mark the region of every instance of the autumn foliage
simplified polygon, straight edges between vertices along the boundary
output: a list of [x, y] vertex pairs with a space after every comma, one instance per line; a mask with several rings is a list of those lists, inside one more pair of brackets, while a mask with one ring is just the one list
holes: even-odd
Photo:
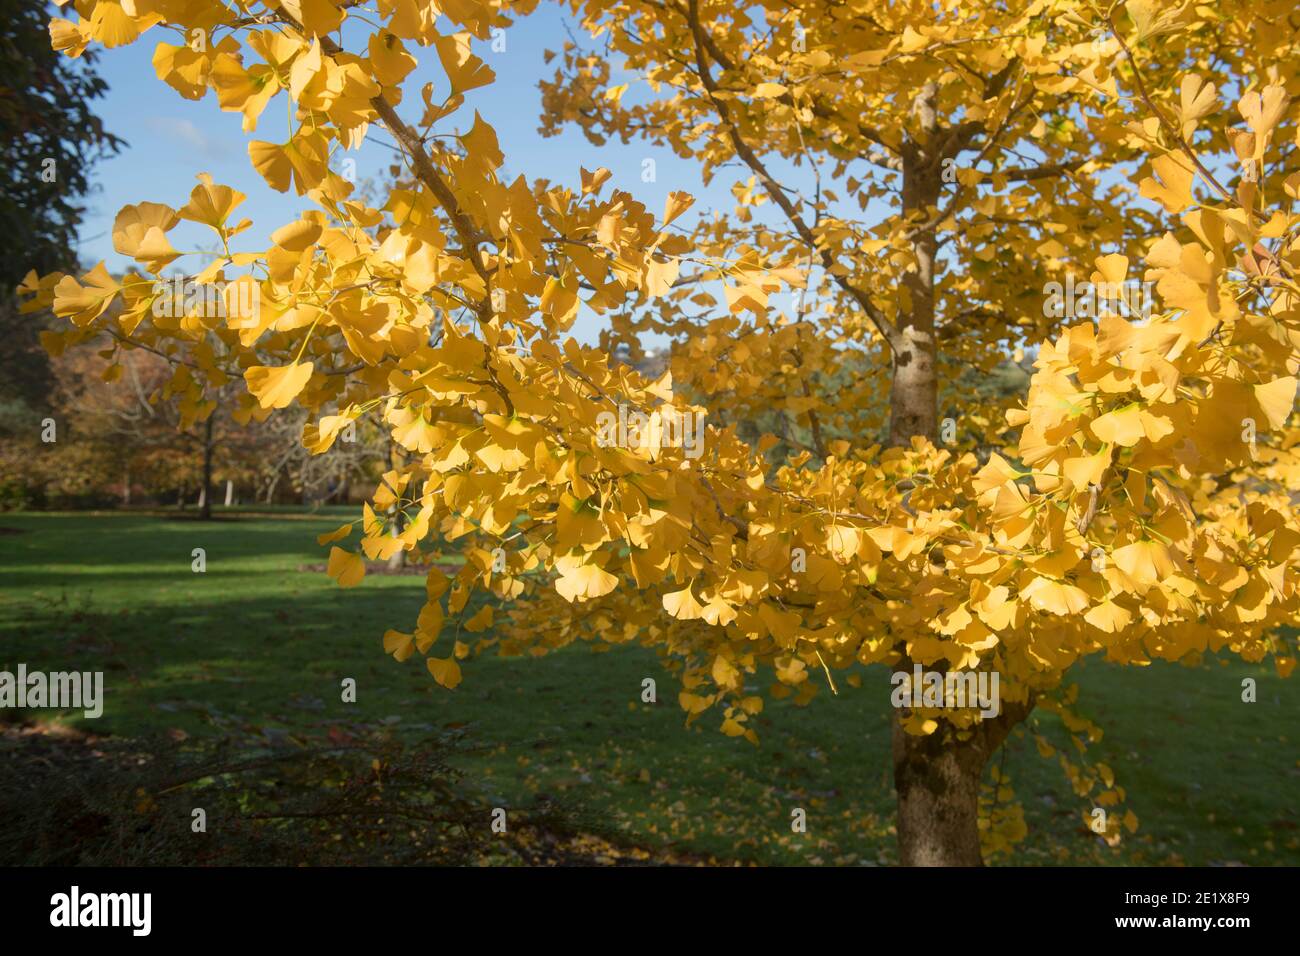
[[[376, 409], [410, 462], [387, 473], [360, 517], [328, 538], [330, 574], [352, 587], [369, 559], [458, 548], [466, 563], [452, 579], [432, 565], [419, 620], [376, 623], [397, 660], [419, 656], [445, 688], [472, 679], [473, 653], [537, 654], [577, 641], [652, 645], [679, 677], [686, 714], [753, 741], [763, 694], [805, 702], [822, 691], [889, 693], [864, 665], [999, 673], [1000, 716], [928, 706], [899, 712], [894, 753], [904, 862], [971, 863], [1024, 832], [1015, 814], [979, 815], [981, 773], [990, 755], [1036, 707], [1059, 714], [1083, 744], [1100, 732], [1075, 712], [1065, 674], [1085, 656], [1133, 666], [1227, 652], [1291, 672], [1295, 655], [1277, 629], [1300, 618], [1300, 434], [1294, 419], [1300, 347], [1300, 74], [1290, 4], [882, 3], [571, 0], [593, 47], [567, 46], [543, 88], [547, 131], [575, 123], [594, 143], [645, 136], [694, 161], [703, 180], [736, 174], [734, 209], [697, 216], [685, 191], [650, 211], [599, 167], [559, 184], [504, 179], [497, 135], [466, 98], [495, 77], [473, 46], [535, 3], [385, 0], [367, 6], [319, 0], [77, 0], [75, 17], [51, 22], [52, 43], [69, 55], [157, 37], [156, 73], [180, 95], [243, 113], [251, 163], [273, 188], [311, 200], [301, 219], [252, 233], [239, 193], [204, 176], [187, 201], [126, 206], [115, 221], [114, 247], [140, 266], [119, 281], [105, 271], [28, 278], [29, 308], [50, 308], [69, 324], [47, 344], [149, 348], [177, 360], [171, 385], [189, 422], [209, 414], [208, 393], [242, 377], [241, 421], [297, 405], [313, 413], [302, 443], [324, 454], [347, 424]], [[157, 277], [182, 258], [167, 236], [182, 219], [209, 227], [224, 252], [189, 266], [199, 283], [225, 282], [226, 314], [156, 315]], [[359, 200], [336, 167], [373, 127], [383, 127], [403, 152], [404, 177], [376, 207]], [[624, 407], [643, 414], [653, 437], [671, 415], [705, 415], [703, 455], [669, 444], [600, 441], [600, 415]], [[1037, 349], [1029, 392], [1011, 404], [953, 392], [962, 375]], [[1047, 286], [1067, 278], [1100, 288], [1152, 290], [1150, 315], [1117, 298], [1090, 314], [1044, 308]], [[1123, 802], [1113, 771], [1039, 741], [1069, 772], [1085, 808]], [[670, 371], [654, 381], [610, 357], [617, 346], [637, 356], [647, 332], [672, 339]], [[600, 348], [580, 345], [566, 333], [583, 307], [607, 319]], [[440, 63], [446, 81], [404, 90], [417, 53]], [[473, 591], [491, 591], [496, 609], [464, 615]], [[613, 63], [639, 77], [635, 89], [613, 83]], [[754, 434], [775, 409], [785, 433]], [[1112, 812], [1107, 837], [1137, 821]]]

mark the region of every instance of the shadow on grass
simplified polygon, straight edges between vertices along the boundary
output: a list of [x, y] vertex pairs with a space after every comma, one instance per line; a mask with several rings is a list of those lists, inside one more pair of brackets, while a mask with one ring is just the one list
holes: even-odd
[[596, 815], [572, 802], [539, 800], [528, 806], [499, 812], [450, 760], [467, 746], [453, 735], [442, 735], [407, 744], [381, 732], [335, 728], [326, 739], [225, 737], [200, 744], [180, 738], [112, 740], [30, 725], [0, 728], [0, 756], [9, 771], [0, 778], [0, 865], [56, 866], [437, 865], [633, 865], [697, 862], [689, 856], [650, 853], [609, 832]]
[[[537, 660], [482, 657], [462, 662], [466, 680], [453, 693], [438, 687], [416, 661], [399, 664], [382, 654], [382, 632], [390, 627], [409, 632], [424, 598], [419, 576], [373, 576], [349, 592], [299, 568], [324, 557], [313, 538], [346, 520], [222, 522], [197, 539], [191, 523], [165, 523], [145, 517], [5, 516], [3, 521], [29, 533], [7, 536], [0, 550], [0, 668], [105, 670], [105, 718], [81, 725], [73, 714], [59, 718], [74, 726], [140, 739], [175, 731], [214, 738], [236, 732], [320, 735], [336, 724], [385, 727], [407, 743], [461, 727], [483, 746], [455, 757], [502, 807], [526, 806], [543, 797], [589, 805], [611, 829], [642, 845], [775, 863], [890, 863], [894, 858], [887, 671], [864, 668], [861, 688], [822, 693], [806, 709], [770, 699], [755, 721], [761, 746], [719, 734], [716, 713], [685, 729], [676, 684], [649, 649], [625, 645], [599, 655], [580, 645]], [[1166, 664], [1122, 668], [1091, 660], [1074, 673], [1082, 688], [1079, 710], [1106, 730], [1091, 756], [1111, 765], [1142, 825], [1117, 851], [1101, 846], [1083, 825], [1091, 804], [1074, 794], [1056, 763], [1040, 759], [1031, 740], [1012, 738], [1006, 764], [1031, 832], [1012, 860], [1024, 863], [1300, 863], [1293, 795], [1300, 778], [1295, 739], [1300, 700], [1267, 666], [1233, 661], [1188, 669]], [[1070, 747], [1054, 717], [1032, 718], [1058, 747]], [[208, 548], [208, 574], [189, 573], [192, 546]], [[1246, 676], [1258, 680], [1258, 703], [1242, 703], [1239, 686]], [[791, 833], [792, 809], [807, 810], [809, 833]], [[645, 678], [657, 681], [657, 704], [640, 700]], [[341, 701], [342, 679], [356, 680], [356, 703]], [[754, 674], [746, 692], [761, 693], [770, 678]], [[448, 630], [433, 651], [445, 656], [453, 635]]]

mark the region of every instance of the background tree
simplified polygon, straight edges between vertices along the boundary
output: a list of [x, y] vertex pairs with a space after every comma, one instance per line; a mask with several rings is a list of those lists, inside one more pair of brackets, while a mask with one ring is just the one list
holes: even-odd
[[49, 410], [49, 401], [55, 382], [48, 355], [39, 343], [40, 323], [27, 316], [21, 316], [11, 288], [0, 299], [0, 334], [8, 345], [0, 359], [0, 432], [7, 437], [36, 433], [41, 416]]
[[[118, 150], [123, 142], [107, 131], [93, 111], [93, 103], [107, 88], [94, 70], [95, 50], [75, 61], [63, 56], [50, 44], [49, 5], [41, 0], [0, 0], [0, 164], [4, 178], [0, 196], [0, 289], [6, 298], [29, 269], [44, 271], [75, 266], [78, 229], [84, 209], [80, 202], [89, 191], [95, 161]], [[9, 380], [10, 367], [7, 361], [0, 380]]]
[[[301, 444], [309, 413], [300, 409], [262, 421], [235, 422], [232, 415], [244, 386], [233, 382], [207, 392], [215, 404], [209, 417], [182, 426], [180, 401], [167, 393], [177, 363], [148, 350], [103, 350], [85, 343], [52, 356], [39, 352], [52, 381], [40, 391], [41, 411], [16, 403], [4, 405], [0, 424], [7, 436], [0, 454], [0, 506], [100, 507], [163, 504], [185, 507], [197, 504], [204, 519], [224, 500], [222, 486], [228, 482], [240, 501], [299, 501], [316, 504], [331, 500], [346, 500], [353, 485], [374, 481], [389, 465], [391, 437], [370, 415], [354, 425], [326, 455], [314, 455]], [[53, 441], [42, 441], [43, 421], [54, 422]]]
[[[888, 688], [868, 665], [1000, 678], [1000, 712], [991, 718], [931, 696], [896, 709], [894, 764], [901, 859], [907, 864], [975, 864], [1023, 830], [1014, 812], [980, 813], [984, 766], [1012, 732], [1027, 732], [1062, 762], [1086, 808], [1107, 809], [1106, 837], [1136, 825], [1111, 770], [1050, 746], [1032, 715], [1058, 713], [1082, 750], [1100, 731], [1074, 713], [1066, 672], [1088, 655], [1134, 664], [1228, 652], [1290, 672], [1295, 657], [1276, 627], [1297, 621], [1300, 525], [1289, 495], [1300, 477], [1293, 416], [1300, 348], [1294, 32], [1278, 29], [1283, 6], [1237, 3], [1225, 11], [1035, 1], [1027, 5], [635, 2], [578, 4], [602, 55], [568, 51], [546, 100], [552, 121], [574, 120], [593, 136], [651, 134], [701, 162], [704, 178], [738, 162], [737, 213], [683, 226], [691, 197], [674, 192], [659, 216], [610, 184], [608, 169], [581, 170], [570, 187], [506, 178], [495, 132], [464, 100], [493, 76], [470, 42], [509, 22], [500, 4], [460, 2], [443, 11], [459, 33], [441, 32], [435, 8], [407, 2], [353, 19], [346, 4], [155, 5], [147, 15], [88, 0], [79, 21], [55, 20], [54, 44], [75, 55], [91, 41], [119, 44], [155, 27], [167, 37], [153, 59], [162, 79], [191, 98], [211, 92], [253, 130], [273, 98], [289, 98], [289, 128], [250, 141], [251, 162], [272, 187], [306, 196], [316, 207], [272, 232], [270, 245], [235, 251], [242, 195], [205, 177], [180, 209], [147, 202], [121, 210], [113, 242], [141, 271], [28, 277], [29, 308], [50, 307], [71, 324], [57, 345], [110, 336], [114, 348], [150, 348], [178, 363], [169, 387], [192, 410], [241, 372], [249, 391], [233, 414], [247, 421], [296, 404], [314, 412], [303, 445], [323, 455], [350, 422], [377, 412], [409, 459], [387, 470], [360, 518], [321, 540], [330, 545], [360, 530], [360, 554], [332, 546], [329, 574], [354, 587], [371, 560], [456, 546], [466, 559], [453, 580], [431, 565], [425, 606], [410, 632], [388, 630], [383, 647], [401, 661], [419, 653], [436, 681], [454, 689], [475, 650], [538, 654], [578, 640], [653, 645], [678, 677], [689, 722], [713, 712], [724, 733], [756, 741], [754, 674], [772, 675], [771, 696], [805, 703], [824, 687]], [[166, 235], [182, 218], [212, 228], [223, 249], [195, 275], [209, 283], [236, 269], [261, 292], [258, 316], [156, 315], [157, 275], [179, 257]], [[1000, 420], [976, 388], [946, 448], [937, 395], [966, 369], [995, 370], [1020, 346], [1039, 346], [1024, 404]], [[414, 185], [364, 203], [330, 164], [377, 123], [395, 140]], [[769, 459], [780, 435], [746, 441], [736, 427], [779, 407], [801, 417], [809, 445]], [[645, 328], [672, 336], [671, 374], [651, 380], [609, 354], [615, 345], [636, 361]], [[416, 65], [407, 44], [433, 48], [447, 78], [404, 99], [401, 82]], [[565, 334], [582, 304], [611, 317], [605, 348], [584, 348]], [[1048, 284], [1077, 270], [1103, 292], [1053, 309]], [[708, 411], [705, 446], [639, 439]], [[645, 76], [653, 97], [605, 87], [612, 59]], [[1155, 287], [1151, 312], [1132, 306], [1125, 281], [1131, 267]], [[798, 161], [812, 171], [798, 192], [771, 171]], [[643, 414], [646, 426], [611, 442], [607, 422]], [[464, 613], [474, 590], [488, 589], [502, 607]], [[874, 439], [887, 395], [888, 448]], [[775, 308], [772, 297], [800, 290], [790, 311]], [[182, 45], [195, 29], [210, 37], [200, 50]], [[771, 221], [748, 214], [770, 202]]]
[[79, 204], [90, 188], [90, 172], [96, 160], [122, 145], [92, 112], [93, 102], [106, 88], [93, 69], [94, 53], [75, 62], [52, 49], [48, 29], [49, 7], [38, 0], [0, 0], [0, 179], [0, 336], [7, 345], [0, 353], [0, 435], [6, 443], [34, 441], [48, 412], [55, 381], [46, 352], [37, 343], [42, 324], [20, 315], [12, 292], [27, 271], [76, 267], [78, 228], [84, 208]]
[[303, 409], [294, 408], [269, 418], [254, 429], [245, 431], [258, 445], [257, 451], [240, 449], [233, 454], [235, 461], [251, 467], [248, 480], [256, 482], [260, 496], [269, 504], [291, 491], [305, 504], [348, 501], [354, 486], [370, 487], [389, 466], [391, 437], [387, 428], [373, 413], [362, 416], [342, 433], [327, 454], [314, 454], [301, 443], [311, 416]]

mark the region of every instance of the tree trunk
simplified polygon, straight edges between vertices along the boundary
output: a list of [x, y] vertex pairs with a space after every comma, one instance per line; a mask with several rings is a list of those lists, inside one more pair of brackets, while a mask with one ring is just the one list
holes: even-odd
[[[913, 237], [912, 247], [915, 265], [902, 279], [903, 302], [898, 321], [898, 336], [891, 344], [893, 355], [891, 391], [890, 445], [907, 447], [914, 436], [936, 439], [937, 384], [935, 362], [935, 274], [938, 245], [937, 227], [921, 231]], [[941, 138], [934, 106], [938, 86], [930, 82], [920, 89], [912, 109], [919, 128], [915, 138], [908, 141], [904, 149], [902, 195], [903, 215], [929, 216], [938, 205], [942, 188], [942, 156], [939, 151]]]
[[211, 516], [211, 484], [213, 460], [213, 420], [215, 412], [205, 420], [203, 455], [202, 484], [200, 515], [200, 520], [209, 520]]
[[[393, 537], [397, 537], [405, 530], [406, 522], [406, 516], [404, 512], [398, 505], [394, 505], [389, 514], [395, 512], [392, 530]], [[389, 464], [395, 470], [401, 467], [404, 462], [404, 457], [398, 444], [390, 438], [388, 443], [389, 449]], [[393, 553], [388, 560], [387, 565], [390, 570], [397, 571], [407, 566], [407, 554], [404, 548]]]
[[934, 363], [933, 315], [927, 323], [916, 318], [899, 329], [901, 341], [894, 353], [891, 391], [890, 446], [910, 447], [912, 437], [919, 436], [935, 440], [937, 436], [937, 385]]
[[[916, 736], [903, 732], [904, 710], [895, 710], [892, 723], [892, 753], [897, 806], [897, 832], [900, 860], [905, 866], [982, 866], [978, 826], [978, 805], [983, 767], [1019, 717], [1009, 713], [983, 722], [963, 741], [946, 722], [932, 735]], [[935, 291], [938, 245], [937, 227], [919, 230], [911, 242], [915, 265], [902, 279], [903, 305], [894, 342], [890, 402], [890, 446], [909, 447], [914, 436], [937, 440], [936, 300]], [[912, 110], [916, 133], [904, 144], [902, 198], [904, 216], [921, 223], [932, 218], [941, 201], [944, 152], [955, 151], [953, 140], [940, 129], [935, 108], [938, 89], [932, 82], [919, 89]], [[912, 664], [903, 653], [899, 667], [911, 669]]]
[[933, 734], [922, 736], [908, 734], [901, 728], [903, 710], [895, 710], [892, 726], [892, 749], [898, 809], [897, 831], [901, 864], [908, 866], [983, 866], [978, 829], [978, 802], [984, 767], [1015, 726], [1026, 718], [1035, 704], [1032, 698], [1026, 703], [1003, 703], [999, 715], [984, 719], [961, 740], [951, 725], [943, 724]]
[[902, 711], [895, 710], [892, 726], [892, 744], [895, 786], [898, 806], [897, 827], [900, 861], [904, 866], [982, 866], [978, 829], [978, 799], [985, 756], [975, 737], [968, 741], [957, 741], [946, 724], [929, 736], [917, 736], [905, 733], [901, 726]]
[[[397, 571], [407, 567], [407, 553], [405, 549], [399, 549], [390, 556], [387, 562], [388, 570]], [[399, 510], [396, 514], [392, 530], [393, 537], [399, 536], [405, 529], [405, 514]]]

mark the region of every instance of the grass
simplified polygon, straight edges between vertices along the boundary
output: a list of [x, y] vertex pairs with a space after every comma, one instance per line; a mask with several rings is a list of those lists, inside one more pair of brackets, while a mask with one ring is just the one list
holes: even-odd
[[[760, 747], [717, 733], [715, 720], [686, 729], [673, 680], [646, 648], [622, 647], [603, 654], [578, 646], [535, 660], [486, 657], [464, 662], [465, 681], [454, 693], [439, 688], [415, 660], [400, 665], [383, 654], [380, 635], [389, 627], [409, 630], [422, 602], [422, 577], [373, 575], [349, 592], [303, 566], [324, 561], [314, 535], [337, 526], [349, 509], [317, 514], [226, 513], [213, 523], [155, 514], [9, 514], [0, 519], [0, 669], [104, 670], [107, 703], [95, 733], [215, 735], [233, 724], [271, 735], [327, 730], [337, 720], [385, 721], [412, 736], [459, 725], [482, 749], [463, 759], [493, 807], [524, 806], [548, 796], [579, 803], [638, 846], [761, 863], [890, 863], [895, 860], [887, 676], [880, 668], [864, 674], [863, 690], [821, 695], [806, 709], [771, 700], [759, 721]], [[1056, 763], [1040, 758], [1029, 739], [1013, 740], [1005, 761], [1031, 830], [1014, 862], [1129, 864], [1300, 864], [1300, 835], [1292, 798], [1300, 778], [1295, 739], [1300, 697], [1266, 665], [1210, 661], [1199, 667], [1122, 668], [1094, 662], [1079, 670], [1080, 710], [1107, 731], [1094, 753], [1114, 769], [1142, 826], [1116, 849], [1107, 848], [1081, 825], [1087, 805], [1073, 794]], [[642, 679], [656, 678], [659, 704], [641, 704]], [[1258, 681], [1258, 702], [1241, 703], [1241, 679]], [[791, 810], [807, 811], [808, 833], [791, 832]], [[206, 549], [207, 573], [191, 572], [192, 548]], [[357, 703], [341, 701], [342, 679], [356, 679]], [[46, 713], [42, 718], [76, 724], [81, 715]]]

